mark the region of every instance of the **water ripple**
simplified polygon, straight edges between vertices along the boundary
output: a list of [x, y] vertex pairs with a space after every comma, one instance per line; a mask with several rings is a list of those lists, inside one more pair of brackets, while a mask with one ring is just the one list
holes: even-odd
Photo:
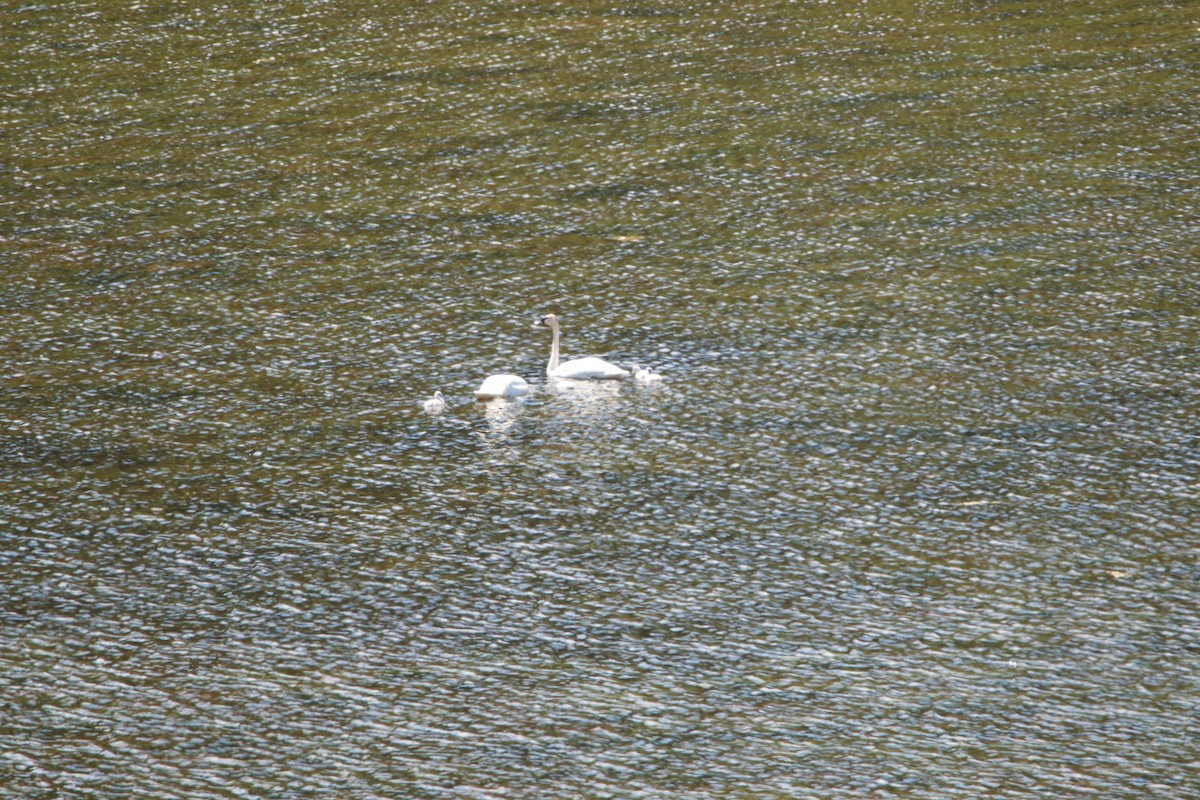
[[[6, 317], [0, 385], [0, 573], [6, 601], [0, 613], [0, 759], [12, 797], [584, 797], [605, 798], [1187, 796], [1194, 772], [1197, 444], [1196, 155], [1192, 21], [1177, 7], [943, 8], [933, 15], [835, 5], [615, 9], [587, 3], [522, 10], [458, 3], [385, 10], [266, 2], [243, 8], [29, 4], [1, 12], [7, 143], [0, 302]], [[656, 368], [664, 382], [554, 385], [544, 377], [549, 341], [532, 323], [550, 310], [563, 316], [565, 352]], [[477, 403], [470, 392], [486, 374], [521, 373], [535, 390], [518, 402]], [[450, 405], [433, 417], [417, 404], [440, 388]]]

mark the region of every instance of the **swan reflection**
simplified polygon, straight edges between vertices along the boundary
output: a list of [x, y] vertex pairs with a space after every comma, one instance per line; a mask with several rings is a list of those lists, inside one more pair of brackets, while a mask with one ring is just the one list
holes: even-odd
[[556, 405], [570, 410], [579, 416], [595, 416], [614, 408], [621, 392], [620, 382], [609, 380], [597, 380], [583, 381], [571, 379], [562, 379], [550, 378], [545, 388], [547, 394], [556, 401]]
[[523, 400], [500, 399], [485, 404], [481, 404], [487, 426], [487, 432], [480, 434], [487, 440], [504, 439], [508, 431], [525, 410], [525, 404]]

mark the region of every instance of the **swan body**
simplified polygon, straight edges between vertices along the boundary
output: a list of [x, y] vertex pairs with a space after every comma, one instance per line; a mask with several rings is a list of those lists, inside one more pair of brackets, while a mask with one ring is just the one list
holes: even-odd
[[560, 335], [557, 315], [547, 314], [540, 319], [538, 325], [551, 328], [552, 334], [552, 342], [550, 358], [547, 367], [547, 375], [552, 378], [579, 380], [612, 379], [620, 379], [629, 375], [628, 371], [614, 364], [595, 357], [588, 357], [559, 362]]
[[440, 390], [437, 390], [431, 399], [426, 400], [422, 402], [422, 406], [425, 412], [432, 414], [440, 413], [446, 409], [447, 405], [445, 400]]
[[488, 401], [499, 398], [511, 398], [525, 396], [529, 391], [529, 387], [526, 381], [519, 376], [512, 374], [498, 374], [487, 377], [474, 392], [476, 399], [482, 401]]
[[629, 372], [615, 365], [595, 357], [585, 357], [564, 362], [552, 371], [548, 370], [548, 375], [552, 377], [577, 380], [606, 379], [618, 379], [626, 377]]

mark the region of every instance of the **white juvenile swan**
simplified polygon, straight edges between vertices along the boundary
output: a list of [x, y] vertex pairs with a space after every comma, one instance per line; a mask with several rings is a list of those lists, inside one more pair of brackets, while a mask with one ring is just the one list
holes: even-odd
[[527, 382], [519, 376], [512, 374], [498, 374], [487, 377], [474, 392], [476, 399], [482, 401], [488, 401], [499, 398], [512, 398], [526, 395], [530, 391]]
[[431, 399], [425, 400], [421, 403], [425, 412], [432, 414], [440, 413], [446, 409], [447, 405], [445, 400], [440, 390], [437, 390]]
[[649, 367], [635, 367], [634, 374], [635, 380], [640, 383], [650, 385], [662, 383], [662, 376]]
[[560, 335], [557, 315], [548, 314], [540, 318], [538, 325], [549, 327], [552, 332], [552, 342], [550, 358], [547, 367], [548, 377], [579, 380], [600, 379], [619, 379], [628, 376], [629, 372], [613, 364], [594, 357], [579, 358], [559, 363], [559, 341]]

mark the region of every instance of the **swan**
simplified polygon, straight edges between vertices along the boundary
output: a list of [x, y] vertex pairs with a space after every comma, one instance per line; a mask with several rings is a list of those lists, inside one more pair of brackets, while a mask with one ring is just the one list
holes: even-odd
[[601, 359], [593, 357], [574, 359], [559, 364], [559, 342], [560, 336], [558, 319], [555, 314], [547, 314], [541, 318], [537, 324], [552, 329], [552, 342], [550, 358], [547, 367], [547, 375], [552, 378], [558, 378], [579, 380], [598, 379], [620, 379], [630, 375], [628, 371]]
[[431, 399], [425, 400], [421, 403], [424, 411], [431, 414], [435, 414], [443, 412], [447, 406], [446, 402], [440, 390], [437, 390]]
[[635, 380], [640, 383], [650, 385], [662, 383], [662, 376], [654, 371], [652, 368], [635, 367], [634, 376]]
[[474, 392], [476, 399], [482, 401], [488, 401], [499, 398], [512, 398], [526, 395], [529, 391], [529, 387], [526, 381], [519, 376], [512, 374], [497, 374], [487, 377]]

